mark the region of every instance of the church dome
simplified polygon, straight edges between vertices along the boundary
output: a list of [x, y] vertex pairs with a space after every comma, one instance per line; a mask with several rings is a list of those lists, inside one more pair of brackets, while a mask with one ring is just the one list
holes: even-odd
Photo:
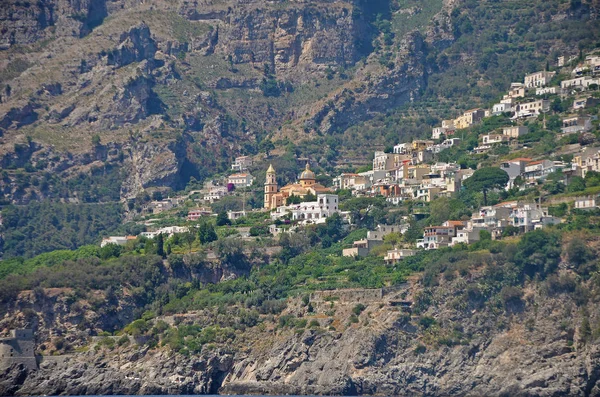
[[305, 180], [310, 179], [308, 180], [313, 180], [316, 178], [315, 173], [310, 170], [309, 165], [307, 162], [305, 170], [302, 172], [299, 179], [301, 180]]

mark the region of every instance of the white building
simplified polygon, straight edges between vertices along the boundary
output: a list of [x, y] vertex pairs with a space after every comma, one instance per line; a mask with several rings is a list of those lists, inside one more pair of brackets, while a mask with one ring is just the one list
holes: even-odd
[[449, 246], [453, 246], [457, 244], [471, 244], [480, 240], [480, 232], [485, 229], [477, 228], [473, 228], [469, 229], [465, 228], [457, 231], [456, 237], [453, 237], [451, 243], [450, 241]]
[[512, 209], [510, 217], [512, 225], [519, 228], [521, 232], [526, 232], [541, 228], [545, 226], [560, 223], [560, 219], [553, 217], [548, 214], [548, 209], [542, 207], [538, 204], [532, 203], [527, 203], [525, 204], [520, 204], [516, 207]]
[[[334, 194], [319, 194], [316, 201], [308, 202], [304, 202], [285, 207], [279, 207], [276, 212], [291, 213], [293, 220], [297, 220], [303, 223], [324, 223], [327, 218], [335, 213], [340, 213], [339, 208], [338, 196]], [[279, 211], [280, 208], [285, 208], [281, 211]]]
[[252, 175], [247, 173], [237, 173], [239, 174], [234, 174], [229, 176], [228, 181], [228, 183], [232, 184], [237, 188], [239, 188], [250, 187], [254, 181], [254, 179]]
[[487, 134], [482, 136], [482, 142], [484, 146], [487, 145], [497, 144], [501, 143], [508, 142], [510, 138], [508, 136], [501, 134]]
[[545, 179], [550, 173], [554, 172], [561, 168], [554, 162], [546, 159], [542, 160], [532, 161], [526, 164], [524, 173], [523, 174], [523, 178], [531, 181], [536, 180]]
[[493, 105], [492, 110], [492, 114], [495, 115], [499, 115], [503, 113], [508, 113], [513, 111], [513, 109], [512, 104], [508, 103], [498, 103]]
[[565, 80], [561, 82], [561, 89], [588, 89], [590, 85], [594, 84], [598, 85], [600, 80], [600, 79], [589, 76], [585, 76], [579, 77], [573, 79]]
[[399, 262], [407, 257], [413, 256], [416, 254], [416, 250], [408, 249], [401, 249], [397, 248], [392, 250], [387, 251], [386, 256], [385, 254], [384, 260], [386, 264], [394, 264]]
[[502, 228], [508, 225], [510, 220], [511, 209], [506, 207], [498, 206], [486, 206], [480, 208], [478, 212], [472, 215], [470, 223], [472, 229], [482, 229], [493, 230], [497, 228]]
[[406, 154], [411, 152], [411, 144], [409, 143], [404, 143], [394, 146], [393, 151], [394, 154]]
[[536, 96], [547, 95], [552, 95], [561, 93], [561, 89], [558, 87], [539, 87], [541, 88], [536, 88], [535, 94]]
[[167, 236], [167, 237], [171, 237], [173, 234], [180, 233], [187, 233], [190, 229], [187, 227], [173, 226], [168, 226], [170, 227], [165, 227], [152, 232], [143, 232], [139, 235], [147, 238], [152, 239], [159, 235], [159, 234], [163, 234]]
[[227, 215], [229, 220], [236, 220], [240, 218], [244, 217], [247, 215], [246, 211], [227, 211]]
[[596, 106], [600, 102], [597, 98], [589, 97], [585, 97], [583, 98], [578, 98], [574, 100], [573, 105], [573, 109], [576, 110], [583, 109]]

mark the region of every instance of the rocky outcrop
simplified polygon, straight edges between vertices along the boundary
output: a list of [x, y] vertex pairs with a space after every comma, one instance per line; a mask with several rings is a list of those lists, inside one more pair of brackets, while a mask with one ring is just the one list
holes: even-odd
[[26, 372], [23, 368], [15, 366], [4, 374], [6, 381], [0, 381], [0, 394], [38, 395], [43, 394], [56, 395], [63, 394], [92, 395], [133, 394], [150, 395], [173, 394], [214, 394], [219, 390], [225, 374], [229, 372], [234, 357], [228, 351], [207, 349], [201, 356], [192, 358], [160, 352], [152, 352], [147, 350], [128, 349], [116, 360], [92, 351], [76, 357], [56, 358], [50, 357], [41, 361], [39, 371]]
[[235, 8], [227, 16], [219, 31], [219, 37], [215, 52], [230, 54], [234, 63], [268, 64], [279, 74], [298, 74], [299, 71], [334, 65], [344, 66], [352, 64], [360, 57], [355, 44], [362, 39], [359, 35], [362, 31], [359, 27], [362, 20], [354, 19], [352, 14], [353, 4], [348, 3], [328, 7], [326, 4], [322, 6], [312, 5], [293, 6], [269, 9], [260, 7]]
[[[6, 49], [15, 44], [29, 44], [42, 39], [54, 36], [71, 36], [80, 37], [88, 33], [94, 27], [101, 23], [107, 15], [106, 0], [86, 0], [80, 1], [58, 0], [43, 0], [35, 2], [28, 2], [12, 0], [6, 0], [0, 10], [0, 26], [10, 26], [12, 29], [1, 29], [0, 34], [0, 49]], [[52, 27], [52, 32], [47, 29]]]
[[426, 67], [425, 63], [426, 51], [426, 46], [420, 33], [415, 32], [406, 36], [402, 42], [401, 47], [387, 69], [381, 69], [359, 76], [360, 85], [356, 86], [356, 82], [352, 82], [353, 88], [345, 88], [330, 97], [324, 102], [319, 103], [312, 111], [312, 116], [303, 122], [304, 131], [316, 130], [326, 133], [340, 132], [352, 125], [369, 118], [378, 113], [384, 112], [391, 107], [395, 107], [418, 98], [419, 92], [426, 86]]
[[140, 62], [144, 60], [152, 60], [157, 50], [156, 42], [152, 39], [149, 27], [143, 22], [136, 26], [121, 34], [119, 41], [120, 43], [117, 47], [108, 53], [107, 58], [107, 65], [119, 68], [130, 64], [134, 62]]
[[172, 143], [166, 147], [161, 144], [139, 143], [133, 143], [125, 147], [125, 151], [129, 158], [127, 169], [127, 177], [122, 185], [121, 196], [125, 198], [133, 198], [146, 188], [153, 186], [176, 186], [180, 183], [179, 174], [185, 158], [186, 143], [181, 140]]
[[[340, 322], [351, 313], [356, 302], [344, 301], [314, 305], [312, 315], [298, 302], [291, 301], [283, 314], [308, 318], [320, 326], [299, 330], [281, 329], [267, 320], [261, 325], [238, 333], [238, 342], [222, 347], [207, 345], [199, 353], [187, 356], [162, 348], [151, 349], [132, 343], [110, 351], [95, 346], [101, 340], [93, 339], [88, 352], [69, 356], [47, 357], [42, 360], [39, 371], [23, 374], [23, 368], [14, 367], [2, 376], [10, 381], [0, 382], [0, 393], [25, 395], [38, 394], [201, 394], [205, 393], [246, 394], [448, 396], [600, 396], [600, 345], [592, 340], [586, 342], [580, 334], [581, 314], [576, 310], [572, 298], [567, 295], [550, 298], [538, 294], [518, 309], [500, 312], [490, 307], [477, 311], [452, 309], [454, 284], [434, 289], [430, 299], [435, 303], [422, 316], [434, 317], [436, 330], [428, 329], [418, 320], [385, 301], [368, 301], [356, 324]], [[190, 313], [181, 316], [186, 323], [206, 326], [211, 321]], [[440, 332], [454, 337], [441, 339]], [[597, 312], [591, 320], [596, 321]]]

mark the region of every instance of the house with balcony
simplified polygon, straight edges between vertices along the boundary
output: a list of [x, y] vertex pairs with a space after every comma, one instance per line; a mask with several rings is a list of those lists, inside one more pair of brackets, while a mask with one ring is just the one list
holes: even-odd
[[407, 154], [412, 152], [412, 144], [410, 143], [400, 143], [402, 144], [395, 145], [393, 148], [393, 153], [396, 154]]
[[452, 238], [451, 243], [450, 241], [449, 246], [453, 246], [457, 244], [471, 244], [476, 242], [480, 240], [480, 232], [485, 229], [477, 228], [465, 228], [457, 231], [457, 236]]
[[540, 87], [536, 88], [535, 94], [536, 96], [549, 95], [554, 95], [563, 93], [561, 88], [556, 86], [557, 87]]
[[510, 189], [514, 187], [514, 182], [517, 177], [524, 175], [526, 165], [531, 162], [531, 158], [517, 158], [501, 163], [499, 168], [506, 172], [509, 176], [509, 181], [507, 185], [507, 189]]
[[545, 99], [538, 99], [540, 100], [531, 101], [517, 104], [515, 107], [515, 114], [512, 119], [532, 117], [537, 116], [542, 113], [550, 112], [550, 101]]
[[542, 180], [546, 178], [548, 174], [555, 172], [561, 168], [558, 164], [550, 160], [544, 159], [545, 160], [532, 161], [526, 164], [524, 173], [523, 174], [523, 178], [530, 181], [538, 180]]
[[417, 189], [415, 199], [426, 202], [430, 202], [437, 197], [446, 189], [440, 186], [436, 186], [433, 184], [429, 183], [427, 184], [423, 184]]
[[548, 208], [542, 207], [536, 203], [520, 203], [512, 209], [510, 216], [511, 225], [519, 228], [520, 232], [527, 232], [542, 228], [550, 225], [559, 224], [561, 220], [548, 214]]
[[229, 220], [234, 221], [244, 217], [247, 215], [247, 212], [243, 210], [241, 211], [235, 211], [229, 210], [231, 211], [227, 211], [227, 216]]
[[388, 170], [393, 169], [394, 163], [394, 159], [395, 153], [386, 153], [382, 151], [376, 151], [374, 155], [373, 164], [373, 171], [384, 171]]
[[391, 233], [397, 233], [404, 234], [408, 229], [409, 225], [408, 223], [400, 225], [384, 225], [380, 224], [376, 227], [374, 231], [367, 231], [367, 239], [372, 240], [382, 240], [387, 235]]
[[121, 246], [125, 245], [130, 241], [134, 241], [138, 238], [135, 236], [109, 236], [111, 237], [103, 238], [100, 245], [102, 247], [103, 247], [109, 244], [113, 244]]
[[566, 134], [581, 133], [590, 131], [592, 128], [591, 117], [587, 116], [572, 116], [563, 119], [562, 124], [561, 133]]
[[532, 73], [525, 76], [524, 80], [524, 84], [526, 88], [544, 87], [549, 83], [554, 76], [555, 76], [556, 72], [552, 71], [541, 71]]
[[581, 76], [583, 77], [578, 77], [571, 79], [565, 80], [561, 82], [561, 88], [568, 90], [588, 90], [589, 86], [594, 84], [599, 85], [600, 79], [589, 76]]
[[452, 240], [452, 238], [457, 236], [457, 231], [463, 229], [465, 226], [465, 222], [461, 221], [448, 221], [440, 226], [430, 226], [424, 228], [424, 232], [423, 239], [417, 240], [417, 248], [422, 248], [428, 250], [448, 247]]
[[338, 189], [343, 189], [352, 190], [357, 188], [357, 186], [366, 186], [367, 180], [365, 177], [355, 173], [343, 173], [333, 180], [333, 185]]
[[492, 149], [492, 146], [490, 145], [481, 145], [472, 149], [472, 153], [475, 154], [481, 154], [486, 153]]
[[500, 230], [509, 225], [510, 216], [512, 208], [500, 206], [486, 206], [480, 208], [478, 212], [474, 213], [471, 217], [470, 223], [473, 229], [477, 228], [492, 231], [495, 229], [500, 229]]
[[506, 95], [503, 96], [503, 99], [508, 99], [510, 98], [515, 99], [525, 97], [527, 93], [527, 87], [522, 83], [511, 83], [511, 85]]

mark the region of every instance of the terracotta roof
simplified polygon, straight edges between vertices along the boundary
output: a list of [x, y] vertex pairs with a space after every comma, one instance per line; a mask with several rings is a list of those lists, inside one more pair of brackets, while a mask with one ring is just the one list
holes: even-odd
[[533, 165], [542, 164], [543, 162], [543, 160], [539, 160], [537, 161], [532, 161], [527, 164], [529, 167], [529, 165]]
[[464, 224], [464, 222], [462, 221], [448, 221], [446, 222], [450, 225], [448, 226], [463, 226]]
[[233, 174], [229, 176], [229, 178], [244, 177], [246, 177], [250, 175], [246, 173], [241, 173], [239, 174]]

